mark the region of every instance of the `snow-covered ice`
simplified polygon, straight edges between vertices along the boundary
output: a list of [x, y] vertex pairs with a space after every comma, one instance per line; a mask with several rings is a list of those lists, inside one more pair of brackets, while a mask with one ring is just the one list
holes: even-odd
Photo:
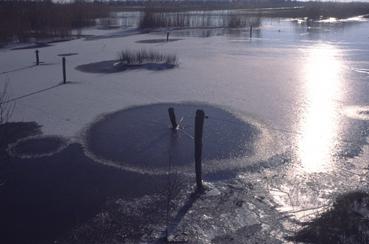
[[[13, 50], [9, 49], [0, 49], [0, 87], [8, 82], [10, 101], [16, 105], [11, 121], [34, 121], [41, 125], [44, 135], [65, 137], [74, 142], [82, 143], [86, 129], [105, 115], [135, 106], [163, 103], [177, 103], [194, 102], [214, 105], [233, 113], [245, 121], [257, 124], [261, 128], [263, 139], [257, 149], [262, 156], [252, 160], [258, 164], [243, 169], [231, 183], [216, 182], [208, 194], [198, 200], [177, 226], [173, 238], [180, 238], [187, 232], [205, 242], [226, 240], [229, 233], [239, 237], [239, 229], [260, 237], [258, 233], [272, 233], [276, 240], [280, 239], [284, 223], [276, 220], [281, 216], [307, 220], [328, 208], [336, 195], [340, 193], [365, 188], [367, 184], [367, 137], [369, 133], [366, 114], [352, 110], [358, 108], [367, 108], [369, 101], [368, 75], [364, 71], [369, 69], [368, 22], [361, 19], [357, 22], [324, 23], [308, 28], [300, 22], [265, 19], [252, 40], [248, 37], [247, 30], [204, 38], [173, 32], [173, 38], [180, 38], [176, 41], [152, 43], [144, 40], [163, 39], [166, 32], [142, 34], [132, 31], [102, 30], [86, 30], [98, 36], [89, 40], [81, 39], [57, 43], [39, 49], [42, 65], [34, 66], [34, 49]], [[143, 48], [178, 55], [179, 67], [167, 70], [131, 70], [108, 74], [82, 72], [76, 69], [78, 65], [117, 59], [119, 52], [126, 49], [138, 50]], [[67, 84], [62, 84], [61, 54], [75, 53], [67, 57]], [[215, 213], [211, 206], [223, 196], [219, 212]], [[236, 186], [245, 190], [232, 194], [229, 189]], [[253, 189], [246, 190], [249, 183], [259, 190], [260, 199]], [[235, 210], [225, 208], [230, 201], [238, 206]], [[193, 222], [195, 224], [204, 223], [194, 228], [188, 225]], [[124, 205], [132, 204], [124, 199]], [[237, 202], [239, 198], [247, 203]]]

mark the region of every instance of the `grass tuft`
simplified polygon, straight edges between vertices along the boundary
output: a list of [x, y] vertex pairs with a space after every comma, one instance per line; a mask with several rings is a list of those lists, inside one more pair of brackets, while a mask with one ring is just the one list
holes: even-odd
[[158, 64], [177, 65], [177, 56], [173, 54], [165, 54], [151, 50], [140, 49], [142, 50], [135, 51], [127, 50], [123, 50], [119, 55], [119, 60], [121, 64], [130, 65], [138, 65], [152, 63]]

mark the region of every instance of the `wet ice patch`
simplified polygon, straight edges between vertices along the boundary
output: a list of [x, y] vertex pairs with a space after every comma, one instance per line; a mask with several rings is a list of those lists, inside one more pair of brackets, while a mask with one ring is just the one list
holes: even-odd
[[[116, 112], [105, 116], [90, 127], [86, 135], [86, 146], [88, 150], [99, 158], [110, 160], [119, 165], [125, 165], [136, 168], [158, 170], [166, 170], [169, 163], [181, 168], [185, 168], [194, 162], [194, 149], [193, 126], [196, 109], [203, 108], [209, 119], [205, 120], [203, 159], [208, 162], [254, 154], [254, 142], [259, 132], [256, 126], [244, 122], [224, 110], [209, 105], [201, 104], [156, 104], [154, 105], [140, 106]], [[180, 126], [178, 130], [172, 130], [167, 110], [170, 107], [174, 107]]]
[[[194, 104], [190, 103], [176, 104], [163, 103], [130, 108], [102, 116], [85, 131], [84, 144], [86, 154], [96, 161], [113, 166], [139, 172], [160, 174], [166, 172], [169, 166], [174, 167], [181, 173], [193, 173], [194, 155], [194, 117], [197, 109], [203, 109], [208, 117], [204, 124], [203, 149], [203, 169], [207, 173], [246, 167], [253, 163], [259, 162], [261, 157], [270, 157], [274, 152], [272, 147], [277, 145], [264, 127], [249, 118], [241, 118], [221, 108], [206, 104]], [[178, 130], [172, 131], [168, 114], [168, 107], [173, 107], [180, 125]]]
[[[208, 185], [208, 192], [200, 196], [196, 199], [189, 198], [183, 205], [190, 204], [192, 208], [184, 214], [182, 218], [173, 220], [170, 229], [169, 241], [183, 243], [263, 243], [281, 243], [279, 236], [282, 228], [280, 224], [279, 215], [265, 198], [259, 201], [254, 195], [260, 194], [259, 189], [253, 189], [253, 185], [248, 182], [240, 180], [236, 180], [231, 182]], [[220, 193], [215, 195], [209, 193], [215, 190]]]
[[61, 137], [57, 136], [34, 136], [30, 137], [24, 138], [8, 146], [8, 151], [11, 156], [25, 159], [30, 158], [37, 158], [51, 156], [61, 151], [66, 148], [68, 144], [67, 140]]

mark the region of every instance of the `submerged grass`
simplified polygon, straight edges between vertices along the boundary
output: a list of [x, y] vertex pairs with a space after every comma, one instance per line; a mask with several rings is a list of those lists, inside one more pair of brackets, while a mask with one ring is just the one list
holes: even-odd
[[119, 60], [121, 64], [128, 65], [138, 65], [152, 63], [158, 64], [177, 65], [177, 56], [173, 54], [165, 54], [151, 50], [148, 50], [142, 49], [134, 51], [130, 50], [123, 50], [119, 55]]

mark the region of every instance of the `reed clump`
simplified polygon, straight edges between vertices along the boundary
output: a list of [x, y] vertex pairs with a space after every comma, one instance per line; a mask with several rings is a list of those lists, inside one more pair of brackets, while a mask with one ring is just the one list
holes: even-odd
[[123, 50], [119, 55], [119, 60], [120, 64], [127, 65], [136, 65], [147, 64], [151, 63], [158, 64], [177, 65], [177, 56], [173, 54], [164, 54], [156, 51], [150, 50], [140, 49], [142, 50], [131, 51], [133, 50]]

